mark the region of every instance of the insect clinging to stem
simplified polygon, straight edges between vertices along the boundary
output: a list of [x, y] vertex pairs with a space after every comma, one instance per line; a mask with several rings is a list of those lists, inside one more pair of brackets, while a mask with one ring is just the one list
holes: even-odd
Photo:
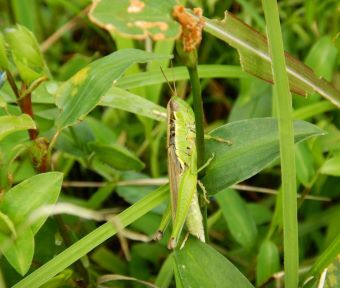
[[[174, 94], [169, 101], [167, 105], [167, 143], [168, 165], [168, 170], [170, 186], [170, 202], [161, 222], [154, 239], [160, 240], [170, 220], [172, 220], [172, 230], [168, 246], [169, 249], [174, 249], [177, 245], [180, 234], [185, 223], [187, 227], [188, 232], [205, 243], [205, 237], [202, 216], [198, 200], [197, 189], [197, 184], [199, 184], [205, 194], [205, 189], [198, 179], [198, 172], [206, 167], [212, 159], [211, 157], [204, 166], [199, 169], [197, 167], [196, 133], [195, 128], [195, 118], [194, 113], [190, 105], [176, 95], [175, 89], [171, 89]], [[230, 141], [221, 139], [214, 139], [218, 141], [224, 142], [230, 145]], [[162, 74], [166, 77], [162, 69]], [[209, 136], [210, 140], [213, 137]]]

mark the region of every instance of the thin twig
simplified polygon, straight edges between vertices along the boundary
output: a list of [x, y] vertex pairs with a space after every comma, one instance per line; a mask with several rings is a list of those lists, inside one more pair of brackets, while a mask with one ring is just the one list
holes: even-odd
[[[137, 179], [121, 181], [117, 182], [115, 186], [156, 186], [163, 185], [168, 183], [168, 178], [147, 178], [145, 179]], [[245, 191], [259, 193], [274, 195], [278, 195], [278, 190], [262, 187], [253, 186], [247, 185], [237, 184], [230, 187], [239, 191]], [[70, 181], [63, 181], [63, 187], [66, 188], [72, 187], [81, 188], [94, 188], [106, 186], [107, 182], [102, 182]], [[307, 195], [306, 199], [310, 200], [330, 202], [331, 198], [319, 196]], [[300, 198], [303, 196], [299, 193], [296, 197]]]

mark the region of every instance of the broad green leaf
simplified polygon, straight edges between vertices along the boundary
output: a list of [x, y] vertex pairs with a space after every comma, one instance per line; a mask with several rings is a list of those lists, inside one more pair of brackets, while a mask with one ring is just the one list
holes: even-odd
[[249, 249], [253, 247], [256, 242], [258, 234], [256, 225], [254, 219], [250, 213], [247, 209], [245, 202], [234, 189], [226, 189], [216, 194], [216, 198], [221, 209], [229, 230], [234, 239], [242, 246]]
[[154, 103], [142, 97], [129, 92], [120, 88], [112, 87], [108, 91], [102, 99], [100, 105], [114, 108], [119, 109], [160, 121], [164, 121], [166, 118], [166, 110], [165, 108]]
[[106, 145], [99, 143], [91, 143], [90, 145], [91, 149], [95, 152], [96, 157], [97, 157], [104, 162], [108, 164], [112, 167], [118, 170], [124, 170], [122, 171], [131, 170], [140, 170], [144, 168], [144, 163], [140, 160], [131, 152], [122, 146], [117, 144]]
[[94, 3], [89, 14], [91, 21], [110, 32], [116, 32], [125, 37], [141, 40], [150, 37], [155, 40], [175, 39], [179, 37], [181, 30], [179, 25], [172, 17], [172, 8], [176, 5], [176, 1], [172, 0], [155, 1], [153, 0], [145, 0], [141, 1], [137, 0], [133, 1], [127, 0], [102, 0], [100, 1], [94, 1]]
[[[242, 67], [245, 71], [271, 83], [273, 82], [271, 66], [271, 58], [268, 49], [268, 43], [266, 38], [258, 32], [227, 11], [226, 10], [224, 20], [212, 20], [205, 18], [205, 31], [224, 41], [234, 48], [238, 50]], [[316, 76], [310, 68], [287, 53], [286, 54], [286, 68], [289, 78], [289, 83], [291, 91], [302, 95], [308, 95], [315, 91], [339, 107], [340, 107], [340, 92], [333, 87], [330, 83]]]
[[257, 286], [261, 286], [264, 282], [276, 272], [280, 271], [280, 255], [277, 247], [274, 243], [269, 240], [265, 240], [261, 245], [259, 251], [259, 253], [257, 257], [256, 276], [256, 284]]
[[[117, 233], [117, 229], [111, 222], [107, 222], [96, 229], [78, 241], [48, 262], [36, 270], [12, 287], [15, 288], [24, 288], [28, 287], [33, 288], [37, 288], [75, 262], [105, 241]], [[169, 185], [165, 185], [146, 195], [141, 201], [139, 201], [131, 206], [118, 215], [116, 216], [121, 225], [121, 228], [124, 228], [132, 223], [141, 217], [168, 198], [169, 192]]]
[[62, 110], [56, 121], [56, 124], [59, 129], [75, 124], [77, 121], [81, 120], [99, 103], [101, 98], [107, 91], [123, 74], [132, 64], [145, 62], [169, 57], [146, 52], [141, 50], [133, 49], [127, 49], [123, 50], [120, 50], [107, 56], [93, 62], [81, 70], [59, 88], [56, 97], [56, 104]]
[[0, 247], [1, 251], [11, 265], [19, 274], [24, 275], [26, 274], [32, 262], [34, 251], [34, 236], [31, 228], [27, 227], [25, 229], [21, 229], [18, 233], [17, 238], [13, 239], [4, 234], [0, 233]]
[[[206, 141], [206, 158], [208, 159], [213, 154], [216, 156], [207, 168], [203, 181], [206, 188], [209, 194], [214, 194], [232, 185], [251, 177], [259, 172], [279, 157], [279, 149], [277, 120], [273, 118], [256, 118], [228, 123], [208, 133], [212, 136], [230, 140], [233, 145], [227, 145], [223, 143], [211, 140]], [[296, 144], [313, 136], [322, 135], [323, 131], [316, 126], [304, 121], [294, 121], [295, 137]]]
[[[5, 195], [0, 204], [0, 210], [12, 220], [16, 226], [24, 223], [28, 218], [31, 213], [41, 206], [55, 203], [59, 195], [61, 187], [63, 174], [59, 172], [50, 172], [48, 173], [38, 174], [20, 183], [9, 190]], [[33, 232], [35, 235], [47, 218], [47, 217], [39, 218], [31, 227]]]
[[192, 237], [190, 237], [182, 250], [175, 250], [174, 254], [176, 278], [176, 287], [203, 287], [208, 288], [210, 287], [241, 288], [254, 287], [241, 272], [230, 262], [223, 256], [215, 250], [206, 244]]
[[340, 176], [340, 153], [337, 153], [331, 158], [326, 161], [322, 166], [320, 172], [323, 174], [335, 176]]
[[30, 116], [26, 114], [23, 114], [19, 116], [10, 115], [2, 116], [0, 118], [0, 141], [5, 137], [10, 134], [19, 131], [31, 129], [36, 129], [36, 126], [34, 122]]

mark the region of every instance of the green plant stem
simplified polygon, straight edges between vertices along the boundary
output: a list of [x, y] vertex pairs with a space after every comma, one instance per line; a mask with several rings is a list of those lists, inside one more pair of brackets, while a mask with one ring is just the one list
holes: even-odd
[[[204, 129], [203, 125], [204, 119], [203, 105], [201, 93], [201, 89], [200, 82], [198, 74], [197, 66], [197, 62], [187, 67], [189, 74], [192, 90], [194, 111], [195, 117], [196, 142], [197, 152], [197, 167], [203, 167], [205, 158], [204, 135]], [[200, 203], [203, 220], [203, 224], [205, 233], [205, 238], [208, 242], [207, 221], [207, 204], [202, 194], [200, 194]]]
[[262, 0], [266, 22], [269, 47], [272, 63], [272, 67], [274, 83], [274, 92], [277, 102], [277, 109], [280, 145], [281, 166], [282, 176], [282, 191], [284, 240], [284, 257], [285, 279], [285, 287], [289, 287], [293, 288], [298, 286], [298, 269], [299, 265], [298, 258], [298, 231], [297, 212], [296, 189], [296, 173], [294, 151], [294, 140], [292, 104], [292, 100], [289, 88], [288, 76], [286, 70], [281, 29], [277, 4], [276, 0]]
[[[15, 285], [12, 288], [24, 288], [28, 287], [33, 288], [39, 287], [48, 281], [53, 277], [98, 246], [118, 232], [115, 225], [111, 222], [107, 222], [96, 229], [74, 244], [65, 250], [48, 262], [33, 272]], [[125, 210], [117, 216], [117, 221], [121, 223], [121, 228], [124, 228], [132, 223], [141, 217], [164, 201], [165, 201], [169, 194], [168, 185], [165, 185], [152, 192], [136, 203]]]
[[196, 139], [197, 155], [197, 167], [203, 166], [204, 162], [204, 155], [205, 151], [204, 144], [204, 131], [203, 122], [204, 118], [203, 109], [203, 104], [201, 94], [201, 89], [200, 82], [197, 69], [197, 65], [196, 64], [191, 67], [187, 67], [189, 73], [192, 91], [193, 98], [193, 102], [195, 118]]

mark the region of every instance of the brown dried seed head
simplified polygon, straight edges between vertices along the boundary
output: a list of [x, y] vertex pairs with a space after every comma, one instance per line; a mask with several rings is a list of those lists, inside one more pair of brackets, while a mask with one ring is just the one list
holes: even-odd
[[179, 5], [174, 7], [173, 13], [173, 17], [181, 24], [182, 29], [182, 33], [181, 37], [183, 42], [183, 47], [184, 51], [188, 52], [192, 51], [196, 49], [200, 43], [202, 39], [202, 31], [204, 24], [204, 20], [202, 17], [202, 8], [196, 8], [193, 10], [195, 15], [199, 17], [198, 20], [188, 13], [185, 10], [184, 6]]

